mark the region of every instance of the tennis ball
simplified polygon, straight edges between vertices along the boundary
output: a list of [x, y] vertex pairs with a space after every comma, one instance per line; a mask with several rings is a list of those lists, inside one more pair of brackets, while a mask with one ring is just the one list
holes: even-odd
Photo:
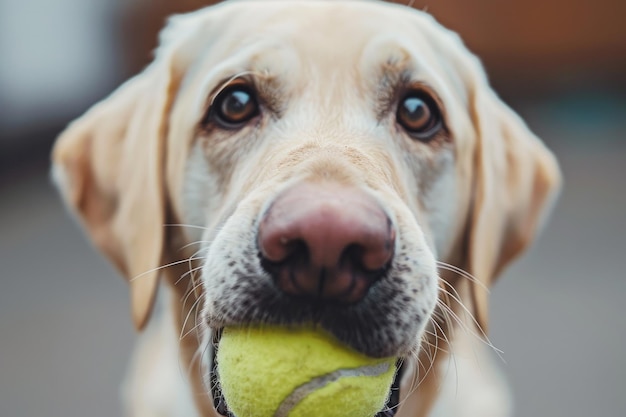
[[308, 329], [271, 328], [224, 328], [216, 358], [222, 393], [231, 412], [238, 417], [374, 417], [385, 405], [395, 373], [395, 358], [378, 359], [365, 356], [338, 342], [325, 332]]

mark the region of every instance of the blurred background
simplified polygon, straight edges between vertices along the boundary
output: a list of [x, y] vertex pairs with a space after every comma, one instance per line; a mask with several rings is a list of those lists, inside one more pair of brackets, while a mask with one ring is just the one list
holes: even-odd
[[[470, 48], [481, 57], [497, 91], [556, 152], [565, 175], [565, 188], [548, 228], [529, 253], [505, 273], [492, 292], [492, 342], [505, 353], [502, 366], [513, 388], [516, 416], [626, 416], [626, 282], [623, 269], [626, 253], [626, 2], [619, 0], [416, 0], [413, 7], [427, 10], [445, 25], [459, 32]], [[196, 9], [210, 3], [193, 0], [22, 0], [0, 0], [0, 417], [73, 417], [87, 414], [92, 417], [121, 415], [119, 388], [135, 337], [129, 315], [126, 285], [93, 249], [67, 215], [48, 179], [48, 155], [55, 136], [71, 120], [149, 62], [157, 32], [168, 14]]]

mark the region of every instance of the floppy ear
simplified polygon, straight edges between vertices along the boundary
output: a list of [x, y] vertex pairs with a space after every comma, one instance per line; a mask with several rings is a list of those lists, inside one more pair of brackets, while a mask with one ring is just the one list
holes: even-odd
[[518, 256], [529, 244], [537, 234], [554, 201], [560, 185], [561, 177], [555, 157], [514, 112], [499, 99], [489, 86], [484, 76], [478, 76], [470, 92], [470, 113], [478, 135], [474, 159], [475, 193], [469, 225], [468, 258], [468, 271], [476, 277], [480, 283], [472, 283], [471, 292], [475, 318], [485, 334], [487, 330], [488, 300], [487, 289], [506, 265]]
[[150, 316], [158, 285], [158, 278], [164, 250], [164, 227], [167, 205], [165, 196], [163, 172], [167, 118], [171, 105], [175, 82], [171, 67], [171, 53], [163, 53], [152, 65], [120, 87], [113, 94], [96, 105], [67, 128], [58, 139], [53, 149], [53, 173], [66, 202], [78, 216], [96, 247], [106, 255], [129, 282], [133, 323], [139, 329], [143, 328]]

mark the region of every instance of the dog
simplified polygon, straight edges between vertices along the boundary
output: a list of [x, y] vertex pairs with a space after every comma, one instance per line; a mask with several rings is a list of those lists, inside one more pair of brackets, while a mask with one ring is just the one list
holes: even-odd
[[[439, 25], [430, 15], [404, 6], [373, 1], [239, 1], [224, 3], [169, 19], [152, 63], [66, 128], [53, 149], [53, 173], [62, 195], [94, 243], [128, 281], [134, 325], [143, 332], [123, 388], [128, 416], [228, 416], [228, 405], [212, 378], [220, 328], [265, 323], [288, 326], [314, 323], [353, 349], [374, 357], [394, 356], [403, 358], [396, 377], [400, 392], [379, 415], [505, 416], [511, 413], [507, 389], [492, 361], [488, 345], [488, 289], [503, 269], [527, 247], [541, 228], [557, 194], [561, 178], [555, 157], [491, 88], [480, 63], [455, 34]], [[167, 294], [160, 318], [150, 319], [160, 285]]]

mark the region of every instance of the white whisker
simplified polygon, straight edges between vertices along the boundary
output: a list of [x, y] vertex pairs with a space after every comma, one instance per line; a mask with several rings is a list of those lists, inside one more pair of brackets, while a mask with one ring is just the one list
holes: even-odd
[[193, 228], [203, 230], [210, 230], [206, 227], [194, 225], [186, 224], [179, 223], [181, 224], [164, 224], [164, 226], [169, 227], [178, 227]]
[[[142, 273], [137, 275], [131, 279], [130, 278], [130, 282], [132, 282], [141, 277], [150, 273], [173, 266], [188, 262], [188, 259], [185, 259], [176, 261], [154, 268], [153, 268]], [[203, 258], [199, 258], [197, 259], [201, 259]]]
[[[187, 244], [181, 247], [179, 250], [183, 250], [193, 245], [202, 244], [209, 244], [212, 242], [210, 241], [203, 240], [199, 240]], [[203, 248], [199, 249], [202, 250], [202, 249]]]
[[[185, 310], [186, 304], [189, 298], [192, 294], [196, 295], [196, 299], [203, 294], [197, 295], [196, 291], [201, 285], [202, 287], [202, 283], [198, 283], [194, 285], [187, 291], [187, 292], [183, 299], [181, 300], [182, 302], [182, 308], [184, 312]], [[195, 299], [194, 302], [195, 304]]]
[[196, 329], [198, 325], [197, 323], [188, 331], [183, 334], [185, 327], [186, 329], [187, 323], [188, 321], [191, 316], [191, 314], [198, 305], [203, 299], [204, 298], [204, 294], [201, 295], [201, 296], [196, 299], [194, 303], [190, 308], [181, 327], [181, 331], [180, 340], [184, 339], [187, 336]]
[[471, 274], [464, 270], [451, 264], [440, 261], [436, 261], [437, 266], [440, 268], [445, 269], [449, 271], [454, 272], [461, 276], [466, 278], [470, 281], [480, 286], [488, 293], [490, 293], [490, 289], [486, 287], [484, 283], [483, 283]]
[[455, 294], [452, 293], [443, 288], [441, 290], [455, 301], [467, 315], [480, 333], [479, 335], [468, 327], [451, 309], [450, 306], [445, 305], [449, 312], [453, 314], [453, 317], [460, 327], [468, 333], [476, 338], [495, 352], [499, 356], [502, 361], [504, 361], [501, 355], [503, 352], [494, 346], [469, 309], [463, 304], [457, 291], [452, 285], [444, 280], [442, 280]]

